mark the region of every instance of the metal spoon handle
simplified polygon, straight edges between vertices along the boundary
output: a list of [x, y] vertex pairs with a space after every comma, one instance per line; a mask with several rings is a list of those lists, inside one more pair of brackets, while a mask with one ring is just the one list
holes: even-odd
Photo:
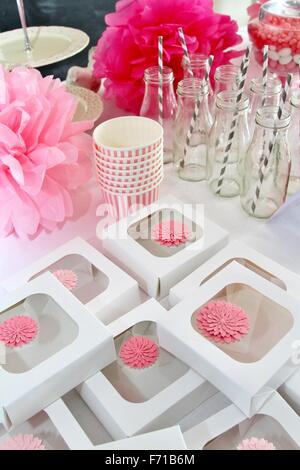
[[27, 30], [26, 18], [23, 0], [16, 0], [21, 23], [24, 35], [24, 41], [25, 51], [30, 51], [32, 50], [32, 46], [30, 42]]

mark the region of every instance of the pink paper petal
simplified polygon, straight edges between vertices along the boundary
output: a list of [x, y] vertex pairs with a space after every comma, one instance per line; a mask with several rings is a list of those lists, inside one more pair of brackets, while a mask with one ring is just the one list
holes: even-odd
[[78, 283], [78, 277], [76, 273], [74, 271], [65, 269], [61, 269], [52, 273], [68, 290], [72, 290], [75, 289]]

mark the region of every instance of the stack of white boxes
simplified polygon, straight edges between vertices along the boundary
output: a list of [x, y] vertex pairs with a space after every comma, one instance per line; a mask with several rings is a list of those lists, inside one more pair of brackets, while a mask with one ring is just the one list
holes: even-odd
[[[36, 340], [22, 348], [7, 349], [6, 362], [0, 369], [0, 403], [4, 425], [0, 431], [0, 443], [17, 434], [32, 434], [40, 437], [48, 449], [233, 449], [244, 439], [254, 437], [272, 441], [277, 448], [300, 448], [300, 379], [300, 316], [299, 277], [239, 242], [228, 243], [228, 233], [206, 219], [199, 219], [182, 207], [163, 204], [152, 206], [112, 225], [103, 232], [103, 245], [106, 257], [86, 242], [78, 238], [57, 249], [1, 285], [7, 292], [0, 300], [0, 323], [15, 315], [27, 314], [37, 321], [39, 330]], [[240, 343], [224, 346], [211, 342], [198, 332], [194, 323], [195, 312], [212, 299], [221, 299], [236, 303], [246, 310], [250, 319], [250, 332]], [[148, 336], [160, 346], [159, 357], [155, 364], [143, 370], [136, 370], [124, 365], [119, 357], [119, 350], [125, 339], [133, 335]], [[171, 215], [183, 221], [195, 235], [183, 246], [171, 247], [158, 246], [146, 233], [152, 222], [168, 219]], [[52, 273], [61, 269], [73, 270], [79, 279], [76, 288], [70, 292]], [[159, 301], [169, 295], [171, 310], [166, 310]], [[143, 302], [142, 290], [152, 298]]]

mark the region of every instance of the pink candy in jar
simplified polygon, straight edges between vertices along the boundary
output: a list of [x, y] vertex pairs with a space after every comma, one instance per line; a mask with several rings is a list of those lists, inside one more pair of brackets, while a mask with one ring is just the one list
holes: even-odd
[[258, 63], [262, 64], [263, 56], [262, 52], [264, 45], [269, 45], [269, 67], [270, 71], [276, 73], [280, 76], [284, 76], [288, 73], [297, 71], [300, 63], [300, 1], [292, 0], [272, 0], [262, 4], [260, 10], [259, 17], [249, 22], [248, 29], [249, 35], [254, 45], [255, 56]]

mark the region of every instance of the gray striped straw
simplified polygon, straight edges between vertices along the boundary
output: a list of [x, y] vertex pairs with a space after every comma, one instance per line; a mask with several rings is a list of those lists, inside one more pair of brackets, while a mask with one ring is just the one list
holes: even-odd
[[214, 56], [212, 55], [210, 55], [206, 62], [205, 78], [205, 82], [208, 83], [209, 81], [210, 72], [211, 68], [214, 58]]
[[188, 51], [183, 30], [180, 26], [178, 29], [178, 31], [180, 40], [184, 55], [185, 58], [187, 63], [189, 77], [191, 78], [195, 77], [194, 76], [192, 69], [191, 62]]
[[243, 94], [249, 65], [250, 61], [250, 47], [247, 47], [247, 49], [242, 62], [241, 67], [241, 75], [236, 100], [236, 105], [233, 118], [231, 125], [224, 157], [222, 166], [219, 177], [216, 194], [220, 194], [228, 161], [234, 138], [237, 126], [239, 114], [239, 105], [242, 99]]
[[268, 72], [269, 52], [269, 46], [267, 45], [265, 45], [263, 51], [263, 74], [262, 79], [263, 83], [264, 95], [262, 102], [262, 106], [264, 107], [266, 102], [267, 80], [268, 80]]
[[[256, 209], [257, 203], [259, 199], [265, 175], [266, 170], [276, 142], [277, 134], [276, 123], [275, 128], [273, 132], [273, 136], [271, 141], [269, 142], [268, 153], [263, 160], [262, 164], [259, 170], [259, 180], [254, 196], [251, 208], [252, 209], [252, 213], [254, 216]], [[277, 118], [279, 122], [283, 116], [284, 106], [287, 100], [288, 95], [293, 76], [292, 74], [288, 74], [283, 91], [281, 97], [281, 102], [278, 109]]]
[[159, 113], [159, 122], [162, 126], [163, 124], [163, 37], [159, 35], [158, 40], [158, 70], [159, 82], [158, 93]]

